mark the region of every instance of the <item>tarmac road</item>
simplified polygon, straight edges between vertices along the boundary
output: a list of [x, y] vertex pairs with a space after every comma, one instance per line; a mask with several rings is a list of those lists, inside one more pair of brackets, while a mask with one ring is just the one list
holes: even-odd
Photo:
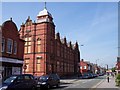
[[[74, 90], [75, 89], [76, 90], [76, 89], [78, 90], [82, 88], [82, 90], [85, 89], [87, 90], [94, 87], [94, 86], [101, 82], [101, 81], [105, 79], [105, 76], [100, 76], [96, 78], [93, 78], [93, 79], [77, 79], [72, 81], [72, 80], [69, 80], [67, 79], [66, 81], [67, 83], [61, 83], [61, 84], [59, 88], [54, 87], [51, 89], [50, 90], [69, 90], [71, 89]], [[68, 80], [68, 81], [67, 80]]]

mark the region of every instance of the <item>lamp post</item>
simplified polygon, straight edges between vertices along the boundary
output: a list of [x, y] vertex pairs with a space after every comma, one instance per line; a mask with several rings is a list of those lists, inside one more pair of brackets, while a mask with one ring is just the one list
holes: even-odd
[[96, 66], [95, 64], [96, 70], [95, 68], [95, 73], [98, 74], [98, 70], [97, 61], [100, 59], [96, 59]]
[[107, 68], [106, 68], [108, 71], [108, 64], [106, 64]]
[[96, 60], [96, 64], [97, 66], [97, 62], [99, 59]]
[[108, 64], [104, 64], [106, 65], [106, 71], [107, 69], [106, 74], [109, 75], [108, 68]]
[[[82, 74], [81, 71], [81, 60], [80, 58], [80, 62], [78, 67], [79, 69], [79, 73], [77, 73], [81, 75]], [[85, 45], [83, 44], [79, 45], [82, 47]], [[80, 56], [81, 58], [81, 53], [80, 52]]]
[[[84, 46], [84, 44], [81, 44], [80, 47], [83, 47]], [[82, 55], [80, 55], [81, 57]], [[81, 54], [81, 53], [80, 53]]]

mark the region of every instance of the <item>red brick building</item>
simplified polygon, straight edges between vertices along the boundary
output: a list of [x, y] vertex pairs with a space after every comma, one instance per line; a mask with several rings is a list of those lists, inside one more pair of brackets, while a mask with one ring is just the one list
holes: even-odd
[[116, 69], [116, 72], [119, 73], [120, 73], [120, 57], [117, 57]]
[[80, 72], [81, 74], [88, 73], [88, 72], [90, 69], [90, 68], [87, 62], [86, 62], [82, 59], [80, 62]]
[[29, 16], [25, 23], [22, 24], [19, 32], [22, 39], [26, 41], [24, 48], [24, 64], [25, 68], [24, 69], [24, 73], [28, 73], [39, 76], [39, 75], [46, 74], [54, 72], [59, 74], [61, 76], [66, 75], [70, 75], [77, 74], [78, 70], [78, 63], [80, 59], [80, 55], [77, 41], [74, 45], [70, 42], [68, 43], [66, 39], [67, 38], [60, 39], [60, 35], [59, 33], [55, 34], [55, 24], [54, 24], [52, 15], [48, 12], [46, 8], [44, 8], [44, 10], [39, 12], [39, 13], [37, 16], [37, 21], [32, 22], [32, 21]]
[[5, 77], [6, 77], [13, 74], [18, 74], [22, 73], [23, 60], [24, 46], [24, 41], [21, 39], [20, 38], [18, 30], [15, 23], [12, 21], [12, 17], [10, 20], [6, 21], [1, 25], [3, 26], [0, 26], [0, 39], [1, 43], [0, 52], [1, 52], [0, 57], [0, 74], [1, 74]]
[[103, 69], [99, 66], [96, 64], [91, 63], [87, 61], [85, 61], [82, 59], [79, 64], [80, 66], [80, 73], [82, 74], [87, 73], [91, 73], [100, 74], [98, 73], [103, 72]]

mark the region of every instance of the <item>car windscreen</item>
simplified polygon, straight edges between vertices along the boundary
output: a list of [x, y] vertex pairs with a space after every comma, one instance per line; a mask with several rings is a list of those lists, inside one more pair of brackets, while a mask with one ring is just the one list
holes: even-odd
[[8, 78], [2, 83], [6, 83], [9, 84], [13, 82], [17, 77], [18, 76], [12, 76]]
[[40, 76], [39, 80], [46, 81], [48, 80], [48, 76]]

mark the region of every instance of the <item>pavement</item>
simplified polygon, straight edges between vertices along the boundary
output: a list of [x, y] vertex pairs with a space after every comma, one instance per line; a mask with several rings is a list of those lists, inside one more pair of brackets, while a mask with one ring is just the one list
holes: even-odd
[[104, 79], [94, 86], [91, 88], [97, 89], [98, 89], [98, 88], [103, 90], [106, 89], [116, 90], [120, 90], [120, 87], [118, 86], [116, 86], [115, 79], [116, 78], [111, 76], [108, 83], [107, 79], [108, 78]]

